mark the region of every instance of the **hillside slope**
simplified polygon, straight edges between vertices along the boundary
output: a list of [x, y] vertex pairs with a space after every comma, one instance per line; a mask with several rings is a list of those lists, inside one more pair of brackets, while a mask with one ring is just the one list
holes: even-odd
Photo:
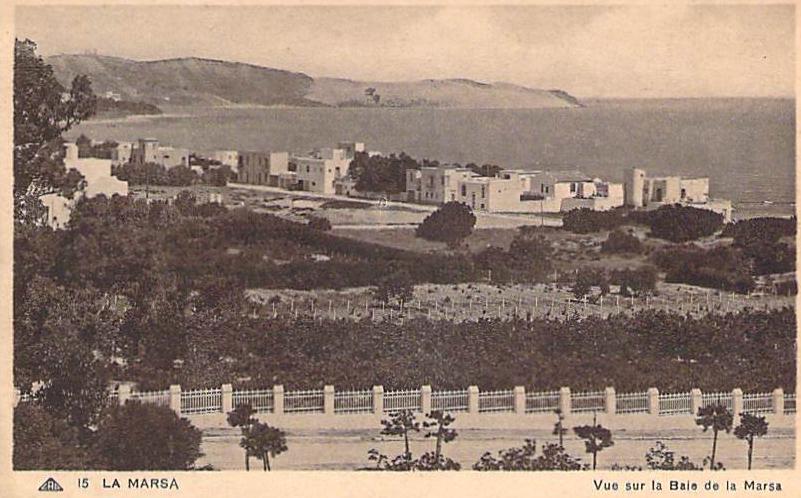
[[510, 108], [574, 107], [581, 105], [572, 96], [560, 90], [540, 90], [504, 83], [487, 84], [464, 79], [430, 80], [403, 82], [365, 82], [332, 78], [313, 78], [304, 74], [241, 63], [195, 58], [186, 58], [151, 61], [136, 61], [117, 57], [85, 55], [53, 55], [45, 60], [53, 66], [57, 78], [66, 84], [77, 74], [86, 74], [91, 78], [96, 93], [102, 94], [108, 91], [119, 93], [124, 100], [140, 101], [158, 105], [220, 105], [243, 104], [303, 106]]
[[438, 107], [461, 108], [533, 108], [572, 107], [579, 104], [564, 92], [534, 89], [505, 83], [487, 84], [465, 79], [427, 80], [404, 82], [363, 82], [344, 79], [319, 78], [314, 80], [308, 97], [312, 100], [334, 106], [385, 107]]
[[63, 82], [70, 81], [76, 74], [87, 74], [92, 80], [94, 89], [98, 93], [109, 91], [120, 93], [123, 99], [142, 101], [154, 104], [197, 105], [251, 104], [274, 105], [312, 105], [304, 98], [313, 79], [303, 74], [238, 63], [192, 58], [151, 61], [135, 61], [121, 58], [91, 55], [61, 55], [48, 58], [47, 62], [52, 65], [57, 78]]

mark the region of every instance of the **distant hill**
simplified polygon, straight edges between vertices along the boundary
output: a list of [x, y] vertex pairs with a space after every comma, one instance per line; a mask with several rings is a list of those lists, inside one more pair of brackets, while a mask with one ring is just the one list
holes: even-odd
[[87, 74], [91, 79], [96, 93], [115, 92], [123, 99], [157, 105], [264, 105], [358, 107], [445, 107], [468, 108], [518, 108], [573, 107], [582, 105], [574, 98], [562, 90], [542, 90], [504, 83], [487, 84], [465, 79], [428, 80], [404, 82], [365, 82], [332, 78], [313, 78], [304, 74], [241, 63], [195, 58], [184, 58], [153, 61], [136, 61], [122, 58], [96, 55], [57, 55], [46, 58], [61, 83], [67, 83], [77, 74]]

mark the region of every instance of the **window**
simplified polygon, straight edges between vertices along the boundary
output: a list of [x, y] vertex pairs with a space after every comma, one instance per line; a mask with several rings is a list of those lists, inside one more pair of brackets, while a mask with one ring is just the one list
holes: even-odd
[[686, 197], [686, 189], [682, 188], [681, 191], [681, 199], [685, 199]]
[[575, 193], [577, 188], [577, 184], [571, 182], [570, 187], [570, 191], [571, 193]]
[[311, 166], [307, 165], [306, 170], [307, 173], [311, 172], [310, 171], [310, 167]]
[[486, 197], [485, 194], [485, 187], [483, 184], [481, 187], [481, 196], [482, 198]]
[[485, 204], [483, 203], [481, 203], [480, 206], [481, 209], [485, 209]]
[[464, 185], [462, 185], [461, 188], [461, 194], [462, 196], [466, 196], [467, 194], [466, 190], [466, 186]]

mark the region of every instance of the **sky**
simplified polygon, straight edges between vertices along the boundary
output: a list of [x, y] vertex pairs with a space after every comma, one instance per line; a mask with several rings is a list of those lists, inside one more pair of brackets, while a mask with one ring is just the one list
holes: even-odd
[[370, 81], [414, 80], [432, 78], [467, 78], [485, 82], [503, 81], [538, 88], [560, 88], [580, 98], [605, 97], [652, 98], [677, 97], [785, 97], [794, 96], [795, 68], [795, 13], [792, 5], [710, 6], [644, 6], [388, 7], [164, 6], [28, 6], [16, 8], [16, 36], [37, 41], [41, 55], [88, 52], [144, 60], [194, 56], [243, 62], [300, 72], [316, 77], [327, 76]]

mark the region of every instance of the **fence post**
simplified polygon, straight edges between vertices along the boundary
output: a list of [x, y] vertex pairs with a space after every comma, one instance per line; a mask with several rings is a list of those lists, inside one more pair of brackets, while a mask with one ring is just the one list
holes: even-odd
[[514, 386], [514, 412], [517, 414], [525, 414], [526, 410], [526, 397], [525, 390], [524, 386]]
[[170, 397], [170, 408], [174, 411], [180, 416], [181, 414], [181, 385], [170, 385], [169, 391]]
[[222, 413], [228, 413], [234, 409], [233, 404], [233, 389], [231, 384], [223, 384], [221, 387], [221, 407]]
[[273, 413], [277, 415], [283, 415], [284, 411], [284, 385], [273, 385]]
[[379, 385], [373, 387], [373, 413], [377, 415], [382, 415], [384, 408], [384, 403], [383, 399], [384, 395], [384, 391], [383, 386]]
[[118, 402], [120, 406], [124, 406], [131, 397], [131, 386], [128, 384], [120, 384], [118, 387]]
[[430, 385], [423, 385], [421, 388], [421, 412], [425, 415], [431, 412], [431, 406], [432, 390]]
[[691, 411], [693, 416], [697, 416], [698, 412], [702, 405], [702, 394], [701, 390], [697, 388], [693, 388], [690, 393], [691, 395]]
[[775, 415], [784, 415], [784, 392], [782, 388], [778, 388], [773, 391], [773, 407]]
[[732, 412], [735, 425], [737, 424], [737, 420], [742, 412], [743, 410], [743, 391], [739, 388], [735, 388], [732, 392]]
[[658, 416], [660, 411], [659, 392], [657, 388], [650, 388], [647, 390], [648, 402], [648, 412], [650, 415], [654, 415]]
[[468, 391], [468, 413], [475, 414], [479, 413], [479, 390], [477, 386], [468, 386], [467, 393]]
[[562, 387], [559, 392], [559, 408], [562, 414], [566, 417], [571, 414], [571, 392], [569, 387]]
[[605, 412], [609, 415], [616, 415], [616, 393], [614, 387], [607, 387], [605, 390], [605, 402], [604, 406], [605, 408]]
[[324, 414], [334, 414], [334, 403], [335, 391], [334, 386], [330, 385], [324, 385]]

